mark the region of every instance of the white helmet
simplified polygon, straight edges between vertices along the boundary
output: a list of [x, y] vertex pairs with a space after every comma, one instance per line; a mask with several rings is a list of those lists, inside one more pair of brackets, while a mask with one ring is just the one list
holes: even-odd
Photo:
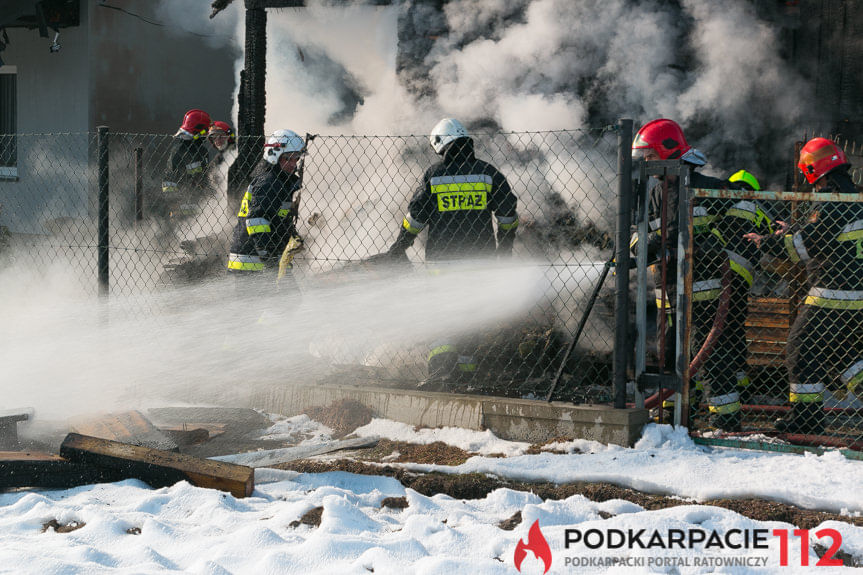
[[437, 154], [442, 155], [449, 144], [455, 140], [461, 138], [468, 138], [470, 137], [466, 129], [458, 120], [450, 118], [444, 118], [438, 122], [431, 132], [430, 137], [430, 143], [432, 147]]
[[264, 159], [271, 164], [277, 164], [281, 155], [286, 152], [290, 153], [303, 152], [305, 147], [304, 141], [298, 134], [291, 130], [276, 130], [267, 141], [264, 147]]

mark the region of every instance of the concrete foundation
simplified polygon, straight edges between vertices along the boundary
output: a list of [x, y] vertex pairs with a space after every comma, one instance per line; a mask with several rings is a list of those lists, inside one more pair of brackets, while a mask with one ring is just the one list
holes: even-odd
[[646, 409], [616, 409], [607, 406], [581, 405], [542, 401], [402, 390], [361, 386], [327, 385], [282, 385], [268, 388], [255, 393], [249, 398], [251, 407], [288, 416], [298, 415], [313, 407], [325, 407], [338, 400], [352, 400], [367, 406], [375, 416], [418, 426], [433, 427], [458, 427], [475, 430], [490, 430], [499, 437], [510, 440], [541, 443], [556, 437], [580, 438], [631, 447], [640, 436], [642, 428], [650, 420]]

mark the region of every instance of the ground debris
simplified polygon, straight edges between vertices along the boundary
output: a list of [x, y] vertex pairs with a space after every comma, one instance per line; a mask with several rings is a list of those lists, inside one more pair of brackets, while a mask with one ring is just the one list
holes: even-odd
[[315, 507], [307, 512], [298, 520], [292, 522], [288, 525], [293, 528], [303, 525], [308, 525], [314, 527], [320, 527], [322, 516], [324, 509], [323, 507]]
[[519, 510], [513, 515], [509, 518], [502, 521], [498, 524], [498, 527], [503, 530], [510, 531], [514, 530], [517, 526], [521, 524], [522, 518], [521, 511]]
[[[338, 470], [359, 474], [389, 476], [398, 480], [405, 486], [427, 496], [443, 493], [458, 499], [482, 499], [496, 489], [504, 488], [532, 493], [545, 500], [562, 500], [575, 495], [581, 495], [592, 501], [601, 502], [618, 499], [632, 502], [648, 510], [664, 509], [682, 505], [693, 505], [692, 501], [646, 493], [602, 482], [580, 482], [563, 484], [514, 482], [477, 473], [465, 474], [419, 473], [388, 465], [376, 465], [353, 460], [331, 460], [333, 461], [298, 460], [277, 467], [284, 469], [307, 473], [318, 473]], [[698, 502], [702, 505], [708, 505], [729, 509], [749, 518], [761, 521], [783, 521], [804, 529], [811, 529], [825, 521], [834, 520], [863, 527], [863, 517], [851, 517], [823, 511], [805, 509], [782, 503], [757, 499], [720, 499]], [[600, 517], [607, 518], [604, 514], [600, 512]]]
[[377, 461], [383, 461], [385, 457], [387, 462], [405, 462], [454, 466], [462, 464], [470, 457], [469, 453], [457, 447], [441, 442], [434, 442], [430, 444], [421, 445], [384, 439], [380, 439], [377, 446], [373, 449], [368, 450], [359, 455], [362, 460]]
[[341, 438], [352, 432], [359, 427], [366, 425], [371, 422], [374, 415], [371, 409], [359, 402], [348, 399], [341, 399], [325, 407], [315, 407], [305, 410], [309, 418], [322, 424], [333, 430], [333, 438]]
[[51, 519], [51, 520], [43, 524], [41, 532], [44, 533], [50, 529], [52, 529], [57, 533], [68, 533], [79, 529], [85, 526], [87, 523], [76, 521], [72, 521], [66, 524], [61, 524], [55, 519]]
[[382, 500], [381, 504], [381, 508], [402, 509], [408, 508], [409, 504], [406, 497], [387, 497]]

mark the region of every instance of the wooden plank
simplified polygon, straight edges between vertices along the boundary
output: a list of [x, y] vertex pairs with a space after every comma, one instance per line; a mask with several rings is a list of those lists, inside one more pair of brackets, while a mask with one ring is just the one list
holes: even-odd
[[783, 328], [763, 327], [747, 327], [746, 332], [746, 336], [750, 341], [774, 342], [783, 343], [787, 342], [788, 330]]
[[766, 367], [784, 367], [784, 357], [776, 354], [750, 354], [747, 358], [747, 364], [751, 366]]
[[771, 313], [792, 314], [796, 313], [791, 300], [787, 298], [749, 298], [749, 308], [750, 312], [765, 313]]
[[175, 451], [179, 450], [177, 443], [161, 432], [145, 417], [139, 412], [134, 410], [125, 412], [104, 414], [96, 416], [89, 416], [75, 419], [70, 422], [70, 428], [73, 432], [92, 437], [96, 437], [126, 444], [136, 445], [158, 449]]
[[202, 459], [188, 455], [87, 436], [76, 433], [69, 433], [60, 447], [60, 455], [73, 462], [86, 463], [99, 467], [119, 471], [125, 478], [136, 478], [154, 487], [162, 487], [172, 485], [183, 479], [197, 486], [229, 491], [236, 497], [250, 496], [254, 487], [254, 472], [252, 468], [225, 462]]
[[66, 488], [90, 484], [116, 481], [123, 478], [111, 470], [100, 468], [85, 464], [70, 462], [55, 454], [36, 452], [22, 452], [0, 451], [0, 489], [28, 487], [51, 488]]
[[752, 314], [747, 319], [745, 325], [748, 327], [769, 327], [787, 330], [789, 330], [793, 322], [793, 318], [790, 316], [785, 316], [774, 314]]
[[375, 436], [356, 438], [341, 440], [269, 450], [256, 451], [230, 455], [212, 457], [209, 459], [244, 465], [254, 468], [270, 466], [295, 460], [340, 450], [373, 446], [377, 444], [379, 438]]

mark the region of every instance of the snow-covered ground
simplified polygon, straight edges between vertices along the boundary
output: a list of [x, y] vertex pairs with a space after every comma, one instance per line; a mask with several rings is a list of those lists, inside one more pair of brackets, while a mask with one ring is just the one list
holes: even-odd
[[[802, 557], [798, 527], [778, 521], [755, 521], [725, 509], [697, 504], [709, 498], [768, 498], [804, 507], [857, 516], [863, 509], [863, 465], [832, 451], [820, 456], [755, 452], [696, 446], [683, 431], [651, 424], [633, 449], [580, 440], [553, 446], [558, 453], [525, 454], [528, 444], [504, 441], [488, 433], [460, 429], [420, 430], [391, 421], [375, 420], [356, 433], [418, 443], [445, 442], [478, 454], [458, 467], [404, 464], [405, 468], [453, 473], [478, 472], [525, 481], [602, 481], [691, 500], [693, 504], [651, 511], [621, 499], [595, 503], [579, 495], [548, 502], [532, 494], [501, 488], [478, 500], [459, 500], [445, 495], [425, 496], [388, 477], [355, 475], [342, 472], [307, 474], [258, 468], [254, 496], [238, 500], [227, 493], [180, 484], [156, 490], [134, 480], [62, 490], [23, 491], [0, 494], [0, 571], [7, 573], [190, 573], [213, 574], [351, 573], [446, 574], [518, 573], [515, 558], [521, 555], [521, 574], [545, 572], [541, 541], [546, 541], [551, 553], [548, 573], [762, 573], [835, 572], [843, 567], [815, 566], [819, 559], [813, 548], [816, 543], [826, 548], [841, 536], [841, 552], [863, 559], [863, 528], [830, 520], [809, 531], [809, 551]], [[329, 432], [303, 417], [275, 422], [263, 435], [302, 435], [316, 442]], [[315, 507], [324, 507], [319, 527], [293, 523]], [[520, 511], [522, 522], [513, 530], [503, 530], [498, 524]], [[381, 505], [385, 497], [405, 497], [408, 507], [399, 509]], [[781, 566], [783, 537], [773, 530], [787, 530], [787, 566]], [[43, 526], [55, 519], [57, 526], [84, 526], [64, 533]], [[670, 549], [664, 548], [677, 533], [686, 540]], [[537, 520], [542, 538], [527, 534]], [[538, 553], [517, 550], [520, 541]], [[705, 542], [688, 543], [704, 535]]]

